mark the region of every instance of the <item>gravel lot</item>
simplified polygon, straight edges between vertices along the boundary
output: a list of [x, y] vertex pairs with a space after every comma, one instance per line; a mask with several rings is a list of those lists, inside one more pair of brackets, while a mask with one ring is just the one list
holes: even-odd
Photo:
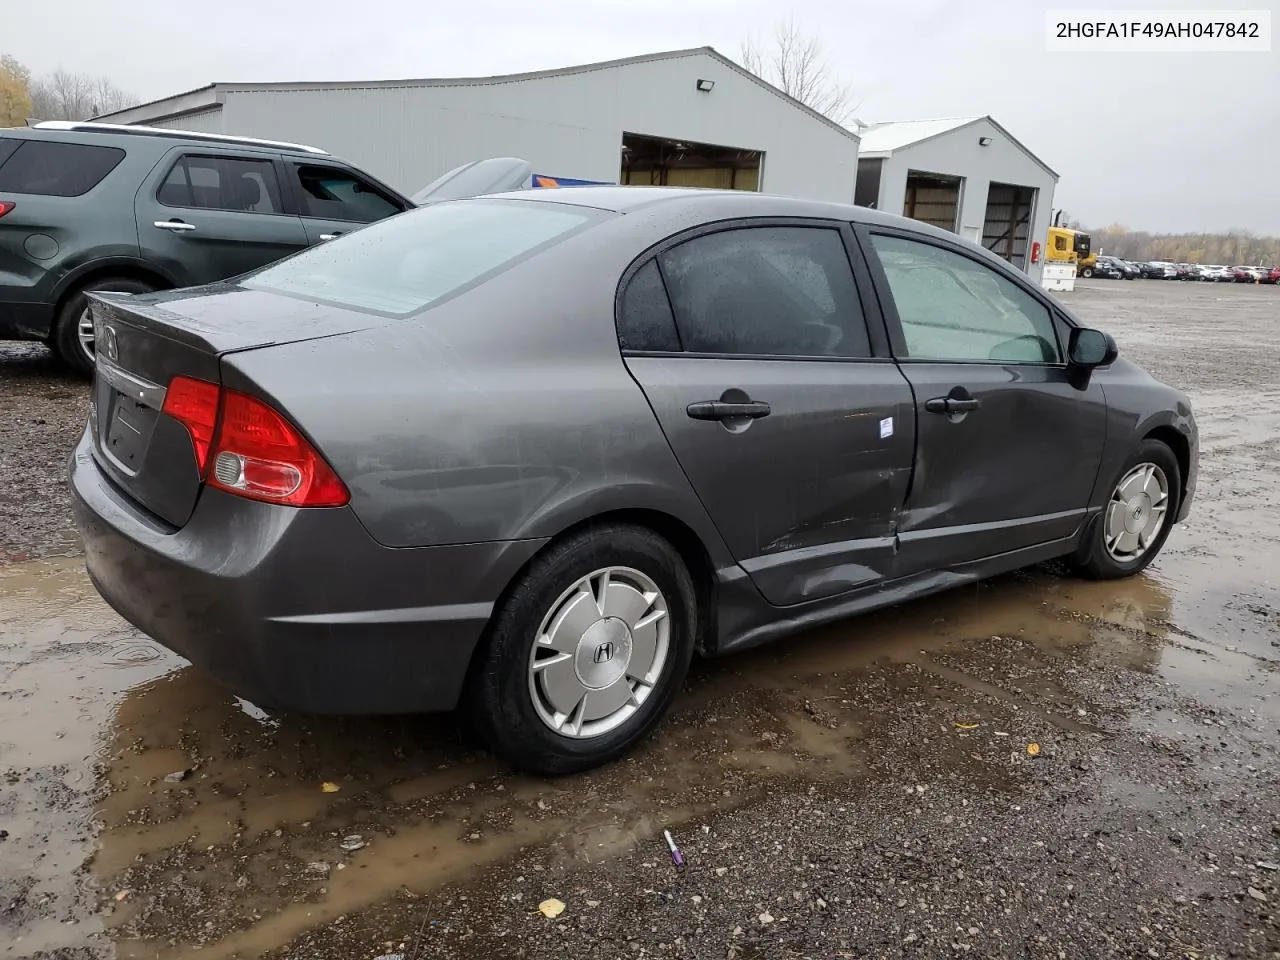
[[[857, 619], [742, 656], [698, 666], [667, 724], [635, 757], [593, 774], [549, 782], [513, 776], [465, 745], [450, 718], [332, 719], [263, 715], [128, 628], [93, 594], [76, 557], [62, 482], [64, 456], [85, 422], [85, 386], [59, 373], [42, 349], [0, 343], [0, 957], [241, 958], [509, 957], [834, 958], [889, 957], [1280, 957], [1280, 339], [1276, 335], [1280, 288], [1099, 280], [1081, 284], [1068, 302], [1158, 376], [1191, 391], [1202, 433], [1201, 481], [1193, 513], [1146, 576], [1113, 584], [1083, 583], [1044, 567]], [[677, 873], [661, 837], [671, 829], [689, 865]], [[565, 905], [553, 920], [537, 910], [550, 897]]]

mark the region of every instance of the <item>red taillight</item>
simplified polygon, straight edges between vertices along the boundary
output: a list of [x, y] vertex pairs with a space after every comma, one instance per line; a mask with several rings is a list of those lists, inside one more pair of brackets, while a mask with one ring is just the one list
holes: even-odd
[[194, 449], [198, 470], [203, 478], [216, 423], [220, 398], [220, 387], [214, 383], [183, 376], [176, 376], [171, 381], [165, 396], [162, 412], [182, 423], [190, 434]]
[[175, 377], [171, 382], [163, 410], [188, 427], [203, 480], [211, 486], [247, 498], [294, 506], [343, 506], [350, 500], [347, 488], [306, 439], [288, 421], [267, 404], [251, 396], [187, 377]]
[[16, 204], [10, 201], [0, 201], [0, 218], [11, 212], [15, 208]]

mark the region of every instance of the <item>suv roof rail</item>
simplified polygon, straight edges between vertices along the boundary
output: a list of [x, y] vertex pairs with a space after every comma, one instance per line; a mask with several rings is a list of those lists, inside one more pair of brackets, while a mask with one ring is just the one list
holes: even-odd
[[323, 155], [327, 155], [327, 151], [313, 146], [290, 142], [219, 134], [188, 131], [179, 129], [82, 121], [53, 120], [27, 123], [34, 129], [57, 130], [81, 132], [96, 132], [173, 138], [257, 146], [265, 146]]

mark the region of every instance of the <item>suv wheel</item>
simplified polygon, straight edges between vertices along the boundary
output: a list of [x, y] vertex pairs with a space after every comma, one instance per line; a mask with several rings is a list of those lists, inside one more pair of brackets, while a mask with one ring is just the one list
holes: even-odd
[[99, 291], [126, 292], [134, 294], [151, 292], [156, 288], [144, 282], [130, 278], [107, 278], [91, 282], [67, 298], [56, 320], [51, 345], [62, 360], [79, 373], [88, 374], [92, 372], [94, 361], [94, 338], [87, 293]]
[[612, 523], [586, 530], [557, 543], [535, 561], [494, 614], [486, 647], [478, 653], [467, 697], [471, 722], [493, 751], [516, 768], [542, 775], [566, 774], [596, 766], [624, 754], [656, 725], [683, 683], [693, 652], [696, 601], [693, 583], [678, 553], [665, 540], [645, 528]]

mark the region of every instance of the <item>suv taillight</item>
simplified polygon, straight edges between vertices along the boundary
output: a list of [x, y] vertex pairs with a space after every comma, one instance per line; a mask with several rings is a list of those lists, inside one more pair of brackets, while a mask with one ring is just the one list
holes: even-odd
[[0, 217], [5, 216], [15, 208], [16, 204], [10, 201], [0, 201]]
[[349, 502], [349, 493], [340, 479], [300, 432], [272, 407], [254, 397], [194, 378], [177, 376], [170, 382], [162, 411], [184, 425], [190, 434], [201, 478], [211, 486], [249, 499], [300, 507], [341, 506]]

